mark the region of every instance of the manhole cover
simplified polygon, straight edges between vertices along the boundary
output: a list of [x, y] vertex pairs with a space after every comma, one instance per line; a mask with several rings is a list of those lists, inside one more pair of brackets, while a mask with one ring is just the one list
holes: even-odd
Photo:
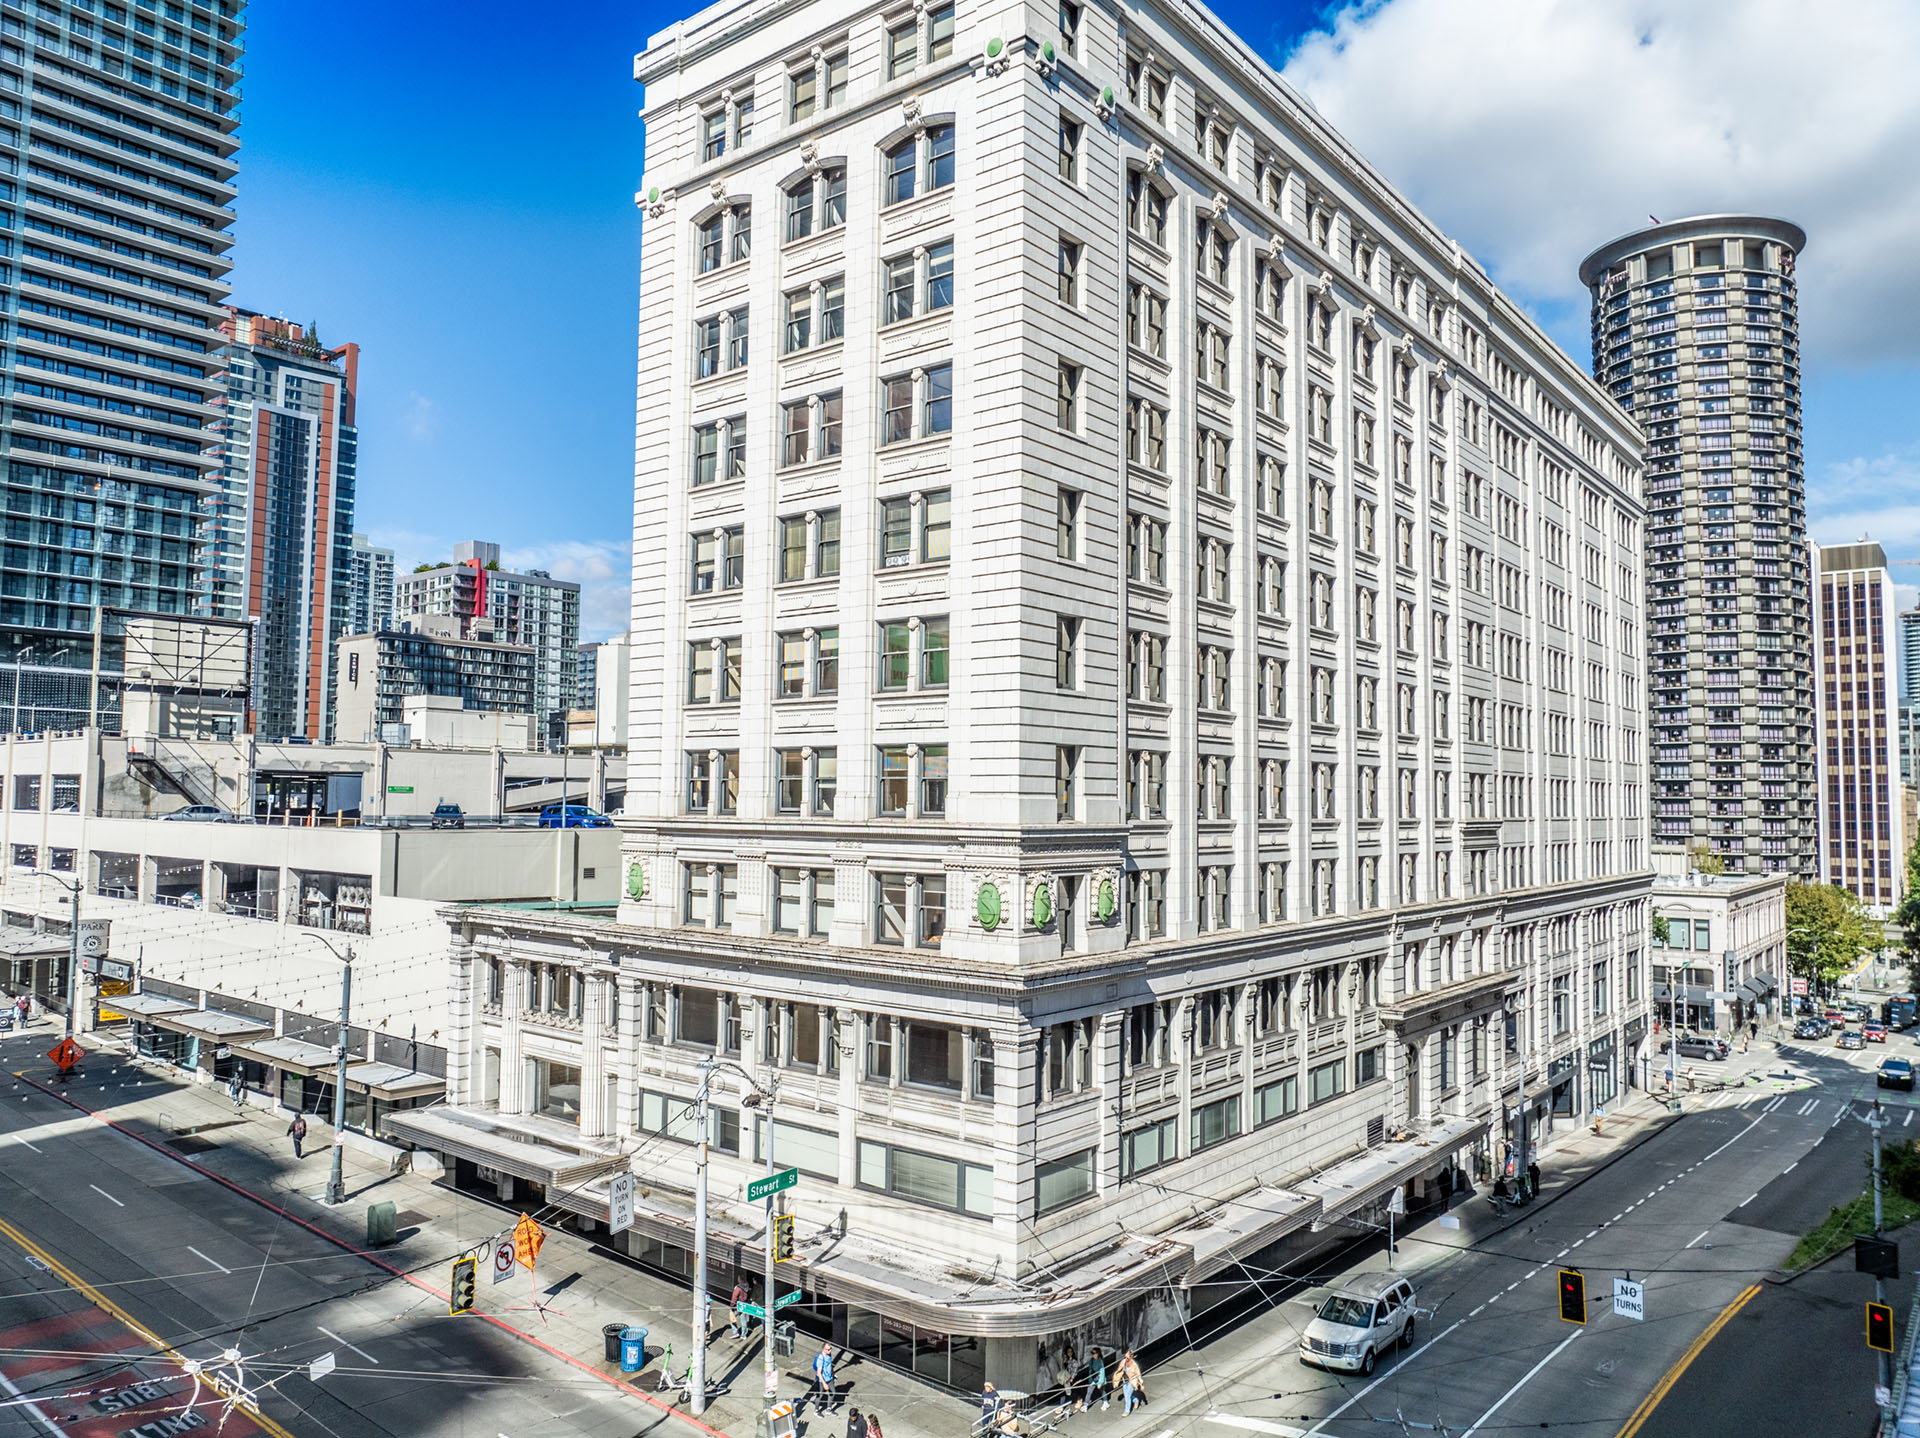
[[396, 1225], [403, 1227], [424, 1224], [431, 1221], [431, 1216], [415, 1210], [408, 1209], [397, 1212], [395, 1216]]

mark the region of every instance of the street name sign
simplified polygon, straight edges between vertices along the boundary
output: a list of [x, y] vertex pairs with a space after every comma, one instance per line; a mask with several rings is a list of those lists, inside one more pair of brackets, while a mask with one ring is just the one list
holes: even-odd
[[1643, 1282], [1616, 1277], [1613, 1281], [1613, 1311], [1615, 1315], [1641, 1321], [1645, 1319]]
[[798, 1177], [797, 1169], [789, 1168], [780, 1172], [750, 1181], [747, 1191], [748, 1202], [756, 1202], [796, 1186]]
[[628, 1230], [633, 1226], [635, 1213], [636, 1179], [631, 1172], [615, 1175], [609, 1186], [609, 1232], [616, 1233]]
[[787, 1307], [800, 1301], [803, 1295], [802, 1290], [796, 1290], [777, 1296], [773, 1305], [776, 1310]]
[[765, 1320], [767, 1316], [767, 1311], [763, 1306], [749, 1303], [744, 1302], [734, 1305], [736, 1313], [750, 1317]]

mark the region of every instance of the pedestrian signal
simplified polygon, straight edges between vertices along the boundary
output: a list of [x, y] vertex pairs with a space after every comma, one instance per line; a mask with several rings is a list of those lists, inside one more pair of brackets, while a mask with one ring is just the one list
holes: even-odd
[[791, 1260], [794, 1255], [794, 1215], [784, 1214], [774, 1217], [773, 1244], [773, 1256], [776, 1262]]
[[1559, 1270], [1559, 1312], [1563, 1321], [1584, 1325], [1587, 1321], [1586, 1305], [1583, 1273], [1571, 1270]]
[[1867, 1343], [1871, 1349], [1891, 1353], [1894, 1347], [1892, 1315], [1890, 1307], [1882, 1303], [1868, 1302], [1866, 1308]]
[[469, 1256], [456, 1260], [453, 1265], [449, 1301], [449, 1315], [459, 1315], [471, 1311], [475, 1305], [477, 1284], [477, 1258]]

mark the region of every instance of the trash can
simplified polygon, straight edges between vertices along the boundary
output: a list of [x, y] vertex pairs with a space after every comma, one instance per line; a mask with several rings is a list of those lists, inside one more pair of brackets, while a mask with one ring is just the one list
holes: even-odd
[[645, 1366], [645, 1345], [649, 1330], [643, 1327], [630, 1326], [621, 1330], [619, 1340], [620, 1344], [619, 1359], [621, 1371], [625, 1373], [637, 1373]]
[[628, 1325], [621, 1323], [611, 1323], [603, 1326], [604, 1357], [607, 1362], [618, 1362], [621, 1356], [621, 1335]]

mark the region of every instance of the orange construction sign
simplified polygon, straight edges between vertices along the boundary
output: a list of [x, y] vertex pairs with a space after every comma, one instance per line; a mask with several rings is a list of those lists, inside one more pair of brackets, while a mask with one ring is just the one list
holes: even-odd
[[64, 1070], [74, 1067], [83, 1055], [83, 1049], [70, 1037], [65, 1037], [46, 1055], [58, 1068]]
[[535, 1267], [538, 1253], [544, 1241], [544, 1230], [531, 1216], [523, 1213], [513, 1230], [514, 1253], [517, 1262], [531, 1270]]

